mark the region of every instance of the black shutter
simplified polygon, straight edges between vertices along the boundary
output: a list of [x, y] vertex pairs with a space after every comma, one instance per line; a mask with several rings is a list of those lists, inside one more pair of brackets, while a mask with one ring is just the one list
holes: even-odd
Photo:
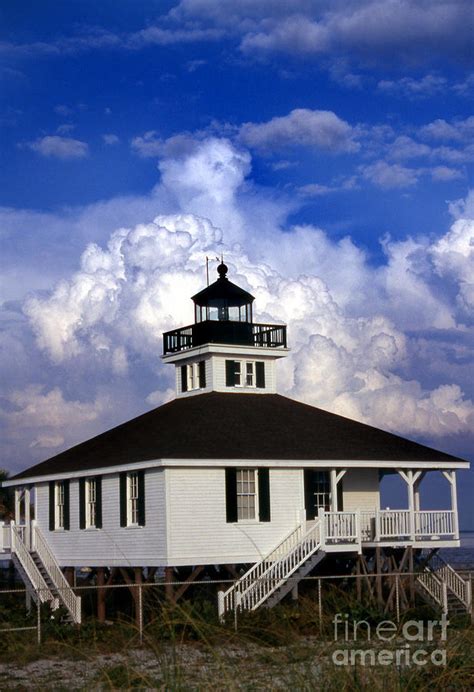
[[127, 526], [127, 473], [124, 472], [119, 474], [120, 492], [120, 526], [123, 527]]
[[270, 515], [270, 487], [269, 468], [260, 468], [258, 471], [258, 482], [259, 504], [259, 520], [263, 522], [269, 522], [271, 518]]
[[310, 469], [304, 469], [304, 489], [305, 497], [306, 519], [311, 520], [315, 519], [315, 500], [313, 490], [313, 471]]
[[199, 370], [199, 387], [201, 388], [205, 388], [206, 386], [206, 377], [205, 362], [204, 360], [199, 362], [198, 366]]
[[55, 482], [50, 480], [49, 485], [49, 530], [54, 532], [55, 526]]
[[63, 480], [64, 486], [64, 530], [70, 530], [70, 484], [69, 480]]
[[181, 388], [182, 392], [186, 392], [188, 388], [187, 385], [187, 367], [188, 366], [185, 365], [181, 366]]
[[86, 525], [86, 508], [85, 485], [85, 478], [80, 478], [79, 481], [79, 529], [85, 529]]
[[225, 468], [226, 512], [226, 521], [229, 523], [237, 522], [238, 518], [237, 511], [237, 487], [236, 468]]
[[99, 476], [95, 478], [96, 484], [96, 520], [95, 525], [98, 529], [102, 528], [102, 477]]
[[256, 387], [259, 388], [265, 388], [265, 366], [264, 362], [257, 361], [255, 365], [256, 367]]
[[225, 361], [226, 365], [226, 386], [229, 387], [235, 386], [235, 361], [231, 360], [227, 360]]
[[145, 526], [145, 471], [141, 470], [137, 472], [138, 480], [138, 524], [141, 526]]

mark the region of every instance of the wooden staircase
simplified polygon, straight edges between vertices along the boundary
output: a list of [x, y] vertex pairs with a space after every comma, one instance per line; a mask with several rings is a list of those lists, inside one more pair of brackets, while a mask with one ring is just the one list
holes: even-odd
[[416, 586], [420, 595], [435, 605], [441, 607], [443, 613], [455, 615], [469, 613], [473, 618], [472, 590], [470, 579], [465, 579], [448, 563], [438, 554], [434, 554], [416, 579]]
[[68, 618], [71, 623], [81, 624], [81, 598], [76, 596], [64, 576], [50, 548], [41, 532], [33, 521], [31, 525], [31, 535], [25, 541], [27, 527], [15, 525], [13, 521], [10, 526], [11, 536], [11, 555], [15, 566], [21, 576], [28, 594], [35, 603], [48, 603], [52, 611], [59, 609], [61, 605], [65, 607], [68, 613]]
[[325, 557], [325, 552], [321, 550], [321, 520], [317, 519], [309, 529], [301, 524], [295, 529], [273, 549], [241, 577], [234, 585], [224, 592], [219, 592], [218, 601], [219, 619], [223, 620], [226, 614], [231, 611], [255, 610], [262, 605], [273, 607], [287, 594]]

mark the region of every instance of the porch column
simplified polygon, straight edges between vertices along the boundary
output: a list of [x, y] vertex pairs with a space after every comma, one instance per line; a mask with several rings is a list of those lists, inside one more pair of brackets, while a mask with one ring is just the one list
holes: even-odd
[[422, 472], [418, 471], [407, 470], [406, 472], [398, 468], [397, 470], [400, 476], [404, 479], [407, 484], [409, 517], [410, 539], [415, 542], [415, 510], [418, 511], [415, 507], [415, 494], [414, 487], [416, 482], [420, 479]]
[[29, 486], [24, 489], [24, 510], [25, 532], [25, 541], [28, 548], [30, 548], [31, 534], [30, 520], [31, 516], [30, 505], [31, 495]]
[[456, 473], [454, 469], [450, 471], [443, 471], [443, 476], [447, 479], [450, 484], [451, 498], [451, 509], [453, 513], [453, 531], [455, 540], [459, 540], [459, 524], [458, 513], [457, 496]]
[[414, 483], [414, 508], [416, 512], [420, 511], [420, 490], [419, 490], [421, 482], [422, 481], [424, 477], [426, 472], [422, 472], [421, 474]]
[[17, 525], [21, 523], [21, 488], [15, 487], [14, 496], [14, 520]]
[[331, 498], [331, 511], [339, 511], [338, 503], [337, 488], [338, 484], [345, 474], [348, 469], [340, 469], [339, 471], [336, 469], [331, 469], [330, 474]]

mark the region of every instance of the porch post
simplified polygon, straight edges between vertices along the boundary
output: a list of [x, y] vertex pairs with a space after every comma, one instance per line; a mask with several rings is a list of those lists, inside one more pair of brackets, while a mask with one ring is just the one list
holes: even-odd
[[336, 512], [338, 511], [337, 490], [336, 469], [331, 469], [330, 474], [331, 499], [331, 511]]
[[450, 471], [443, 472], [443, 474], [450, 484], [451, 498], [451, 509], [453, 513], [453, 531], [455, 540], [459, 540], [459, 524], [458, 511], [457, 496], [456, 473], [455, 469]]
[[415, 542], [415, 532], [416, 528], [415, 521], [415, 496], [414, 487], [416, 482], [420, 479], [422, 472], [420, 471], [414, 472], [411, 470], [404, 471], [398, 468], [397, 470], [400, 476], [404, 479], [407, 484], [409, 517], [410, 539]]
[[415, 539], [415, 517], [414, 513], [415, 509], [414, 484], [413, 475], [413, 471], [409, 470], [408, 473], [408, 497], [410, 529], [410, 537], [413, 542]]
[[30, 520], [31, 516], [30, 505], [30, 487], [26, 487], [24, 493], [24, 504], [25, 526], [25, 542], [29, 550], [31, 547], [31, 533]]
[[14, 493], [14, 519], [16, 524], [20, 524], [21, 522], [20, 512], [21, 508], [21, 489], [18, 487], [16, 487]]
[[338, 502], [338, 485], [340, 481], [346, 473], [347, 469], [341, 469], [338, 471], [335, 469], [331, 469], [330, 474], [331, 500], [331, 511], [335, 512], [339, 511]]

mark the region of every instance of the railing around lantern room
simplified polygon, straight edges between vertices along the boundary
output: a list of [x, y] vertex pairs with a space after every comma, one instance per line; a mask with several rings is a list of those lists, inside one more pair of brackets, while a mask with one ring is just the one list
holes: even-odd
[[287, 347], [287, 330], [286, 325], [277, 325], [243, 322], [206, 320], [198, 323], [167, 332], [163, 334], [164, 344], [163, 355], [189, 349], [207, 343], [213, 343], [246, 345], [258, 347], [275, 348]]

